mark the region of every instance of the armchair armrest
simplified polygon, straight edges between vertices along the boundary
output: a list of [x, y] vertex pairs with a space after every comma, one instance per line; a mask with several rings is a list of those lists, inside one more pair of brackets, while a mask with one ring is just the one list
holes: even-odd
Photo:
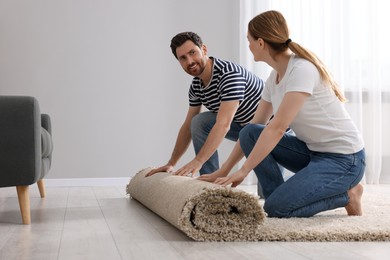
[[0, 187], [23, 185], [29, 185], [34, 183], [39, 179], [41, 171], [41, 116], [39, 106], [37, 101], [34, 97], [20, 96], [0, 96]]
[[52, 138], [51, 133], [52, 135], [51, 121], [50, 116], [47, 114], [41, 114], [41, 123], [42, 127], [41, 132], [41, 139], [42, 143], [41, 147], [42, 151], [42, 158], [41, 177], [43, 177], [47, 173], [50, 167], [52, 159], [52, 155], [53, 145]]
[[50, 134], [52, 133], [51, 124], [51, 120], [49, 115], [47, 114], [41, 114], [41, 126], [47, 130]]

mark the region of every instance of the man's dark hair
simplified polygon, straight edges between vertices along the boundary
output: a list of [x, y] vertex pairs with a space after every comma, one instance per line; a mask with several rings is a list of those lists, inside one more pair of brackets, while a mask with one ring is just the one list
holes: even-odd
[[201, 48], [203, 44], [202, 40], [200, 36], [193, 32], [182, 32], [173, 37], [171, 41], [170, 47], [174, 56], [176, 57], [176, 60], [178, 58], [176, 53], [176, 49], [182, 45], [187, 41], [189, 40], [191, 41], [200, 48]]

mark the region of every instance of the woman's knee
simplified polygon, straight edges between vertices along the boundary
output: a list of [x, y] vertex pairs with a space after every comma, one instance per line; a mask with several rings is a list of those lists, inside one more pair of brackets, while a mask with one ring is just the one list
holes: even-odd
[[280, 203], [279, 203], [275, 201], [275, 204], [272, 200], [266, 199], [266, 200], [263, 207], [264, 211], [266, 212], [268, 217], [277, 217], [281, 218], [284, 217], [288, 217], [288, 215], [285, 211], [284, 213], [282, 208], [280, 208]]
[[263, 125], [251, 124], [249, 124], [242, 129], [239, 134], [239, 138], [241, 147], [245, 154], [248, 155], [252, 149], [256, 142], [264, 127]]
[[240, 131], [239, 136], [240, 140], [243, 140], [249, 138], [255, 138], [257, 139], [260, 134], [263, 130], [265, 126], [264, 125], [256, 124], [248, 124]]

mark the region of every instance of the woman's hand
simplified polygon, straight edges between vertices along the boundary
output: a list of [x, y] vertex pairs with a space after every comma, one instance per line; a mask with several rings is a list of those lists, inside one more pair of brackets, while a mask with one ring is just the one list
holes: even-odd
[[227, 174], [224, 170], [220, 169], [210, 174], [204, 174], [197, 178], [199, 180], [209, 182], [216, 182], [214, 181], [218, 178], [225, 177], [228, 173], [227, 171]]
[[225, 177], [221, 177], [216, 179], [215, 184], [218, 184], [223, 186], [227, 186], [231, 184], [231, 187], [235, 187], [239, 185], [244, 180], [248, 173], [246, 173], [242, 170], [241, 169], [236, 172], [232, 174]]
[[165, 165], [160, 167], [152, 170], [145, 175], [145, 177], [147, 177], [156, 174], [154, 173], [162, 172], [166, 172], [171, 173], [173, 171], [174, 167], [171, 165], [167, 164]]

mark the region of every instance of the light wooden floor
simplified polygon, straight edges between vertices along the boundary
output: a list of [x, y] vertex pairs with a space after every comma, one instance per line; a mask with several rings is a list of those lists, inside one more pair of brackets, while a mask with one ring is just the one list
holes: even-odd
[[[217, 243], [196, 242], [135, 201], [125, 196], [125, 187], [48, 187], [46, 199], [40, 199], [36, 185], [30, 187], [32, 225], [28, 226], [22, 225], [15, 188], [0, 188], [0, 260], [39, 259], [64, 259], [68, 260], [87, 259], [102, 259], [106, 260], [125, 259], [257, 259], [328, 259], [389, 259], [390, 251], [390, 242], [375, 243], [352, 242], [348, 243], [291, 243], [279, 242]], [[380, 193], [390, 198], [390, 185], [366, 186], [366, 192]], [[242, 188], [250, 192], [254, 190], [254, 186], [247, 186]]]

